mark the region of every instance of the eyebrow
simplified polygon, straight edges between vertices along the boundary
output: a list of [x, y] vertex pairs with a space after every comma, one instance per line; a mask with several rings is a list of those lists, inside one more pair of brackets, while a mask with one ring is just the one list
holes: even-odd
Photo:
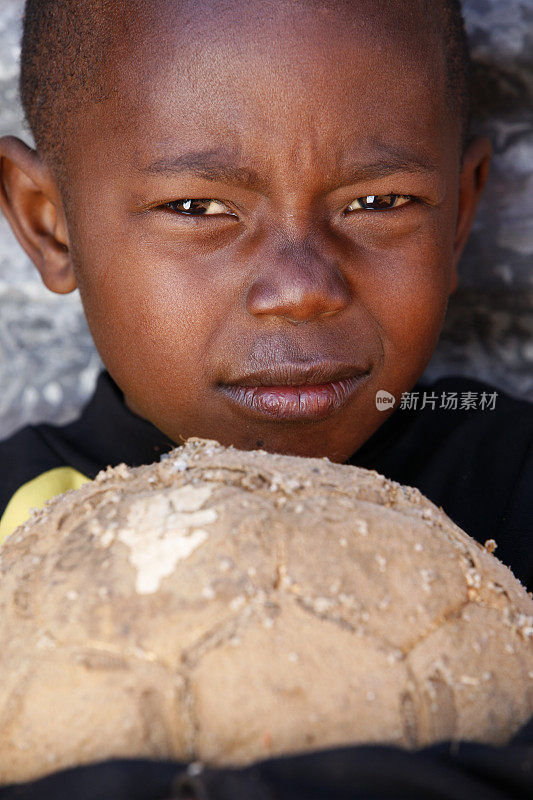
[[357, 165], [352, 165], [343, 170], [341, 182], [337, 184], [339, 187], [350, 184], [369, 179], [385, 177], [399, 173], [433, 173], [437, 172], [437, 166], [429, 161], [421, 160], [415, 157], [390, 156], [385, 160], [378, 160], [374, 162]]
[[[255, 170], [235, 163], [234, 156], [228, 149], [206, 149], [197, 151], [191, 151], [175, 156], [164, 156], [146, 167], [140, 169], [142, 173], [173, 175], [190, 174], [198, 178], [215, 181], [240, 183], [254, 190], [265, 190], [266, 183]], [[340, 171], [339, 180], [334, 186], [339, 187], [369, 179], [383, 177], [401, 172], [416, 173], [437, 172], [437, 167], [428, 157], [379, 142], [377, 149], [381, 157], [372, 162], [352, 163]]]
[[234, 163], [234, 157], [230, 151], [219, 149], [215, 150], [209, 149], [208, 150], [190, 151], [177, 156], [163, 157], [140, 171], [145, 173], [158, 174], [178, 174], [187, 173], [199, 178], [215, 181], [236, 182], [247, 186], [252, 189], [261, 190], [265, 188], [265, 184], [256, 171]]
[[340, 181], [337, 185], [342, 186], [368, 179], [384, 177], [402, 172], [407, 173], [434, 173], [438, 171], [437, 165], [425, 154], [413, 151], [401, 146], [388, 143], [378, 139], [372, 139], [372, 146], [373, 150], [371, 158], [375, 160], [357, 163], [356, 156], [341, 170]]

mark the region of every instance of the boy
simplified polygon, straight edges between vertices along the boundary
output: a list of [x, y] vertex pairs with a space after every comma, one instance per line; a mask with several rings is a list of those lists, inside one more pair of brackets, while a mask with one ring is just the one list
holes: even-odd
[[[468, 57], [458, 2], [451, 0], [235, 0], [198, 3], [169, 0], [84, 0], [28, 0], [25, 22], [21, 85], [23, 103], [36, 140], [36, 152], [11, 136], [0, 140], [2, 209], [49, 290], [65, 294], [78, 287], [90, 329], [107, 370], [79, 421], [64, 427], [28, 426], [2, 444], [1, 532], [4, 537], [39, 503], [92, 477], [109, 463], [147, 464], [191, 435], [217, 439], [224, 444], [359, 464], [421, 489], [473, 537], [498, 540], [500, 556], [524, 582], [531, 577], [531, 552], [526, 540], [533, 427], [532, 408], [473, 381], [447, 379], [425, 389], [416, 386], [435, 346], [489, 165], [490, 145], [484, 137], [468, 138]], [[446, 408], [443, 396], [473, 393], [485, 394], [487, 409]], [[403, 410], [409, 392], [428, 391], [423, 408]]]

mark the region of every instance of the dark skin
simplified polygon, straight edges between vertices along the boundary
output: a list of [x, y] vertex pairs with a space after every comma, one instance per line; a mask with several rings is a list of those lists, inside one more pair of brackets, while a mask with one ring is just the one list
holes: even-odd
[[[391, 413], [376, 410], [375, 392], [383, 388], [398, 398], [419, 379], [436, 345], [449, 297], [457, 285], [457, 267], [487, 175], [491, 149], [484, 137], [469, 142], [461, 165], [460, 124], [446, 97], [442, 44], [429, 31], [427, 11], [418, 3], [409, 25], [404, 19], [403, 2], [314, 5], [286, 1], [276, 4], [238, 0], [201, 6], [163, 1], [150, 4], [152, 18], [117, 31], [108, 61], [108, 99], [84, 108], [82, 124], [72, 125], [64, 155], [69, 188], [67, 197], [48, 162], [13, 136], [0, 139], [2, 209], [49, 290], [65, 294], [79, 288], [91, 333], [107, 369], [123, 391], [127, 405], [178, 443], [190, 436], [212, 438], [237, 447], [346, 461]], [[330, 361], [362, 365], [368, 373], [344, 408], [319, 420], [275, 420], [258, 418], [228, 402], [218, 385], [278, 362]], [[216, 161], [253, 172], [253, 181], [245, 185], [243, 170], [235, 174], [178, 172], [174, 160], [188, 151], [216, 151]], [[184, 214], [186, 199], [209, 200], [201, 217]], [[399, 197], [384, 211], [382, 197]], [[368, 207], [368, 197], [381, 198]]]

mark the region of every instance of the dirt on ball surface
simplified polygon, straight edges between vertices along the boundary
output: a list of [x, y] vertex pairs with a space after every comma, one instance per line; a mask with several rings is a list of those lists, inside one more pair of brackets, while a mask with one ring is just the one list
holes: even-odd
[[218, 765], [241, 765], [275, 755], [360, 743], [387, 743], [412, 748], [441, 740], [466, 739], [503, 744], [533, 713], [533, 600], [505, 565], [466, 535], [416, 489], [404, 487], [370, 471], [327, 461], [224, 448], [215, 441], [191, 439], [157, 464], [131, 469], [123, 465], [101, 473], [93, 482], [53, 500], [10, 537], [0, 551], [0, 783], [28, 780], [62, 768], [118, 757], [172, 758]]

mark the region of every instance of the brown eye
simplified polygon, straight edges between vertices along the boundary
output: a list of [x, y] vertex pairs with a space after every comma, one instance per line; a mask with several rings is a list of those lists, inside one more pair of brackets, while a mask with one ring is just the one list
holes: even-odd
[[166, 204], [169, 209], [180, 214], [190, 216], [208, 216], [224, 214], [235, 215], [225, 204], [220, 201], [211, 199], [179, 199], [181, 200], [172, 201]]
[[387, 210], [398, 207], [407, 203], [413, 199], [409, 196], [391, 194], [387, 195], [369, 195], [355, 199], [347, 208], [346, 211], [359, 210], [377, 210], [375, 211]]

